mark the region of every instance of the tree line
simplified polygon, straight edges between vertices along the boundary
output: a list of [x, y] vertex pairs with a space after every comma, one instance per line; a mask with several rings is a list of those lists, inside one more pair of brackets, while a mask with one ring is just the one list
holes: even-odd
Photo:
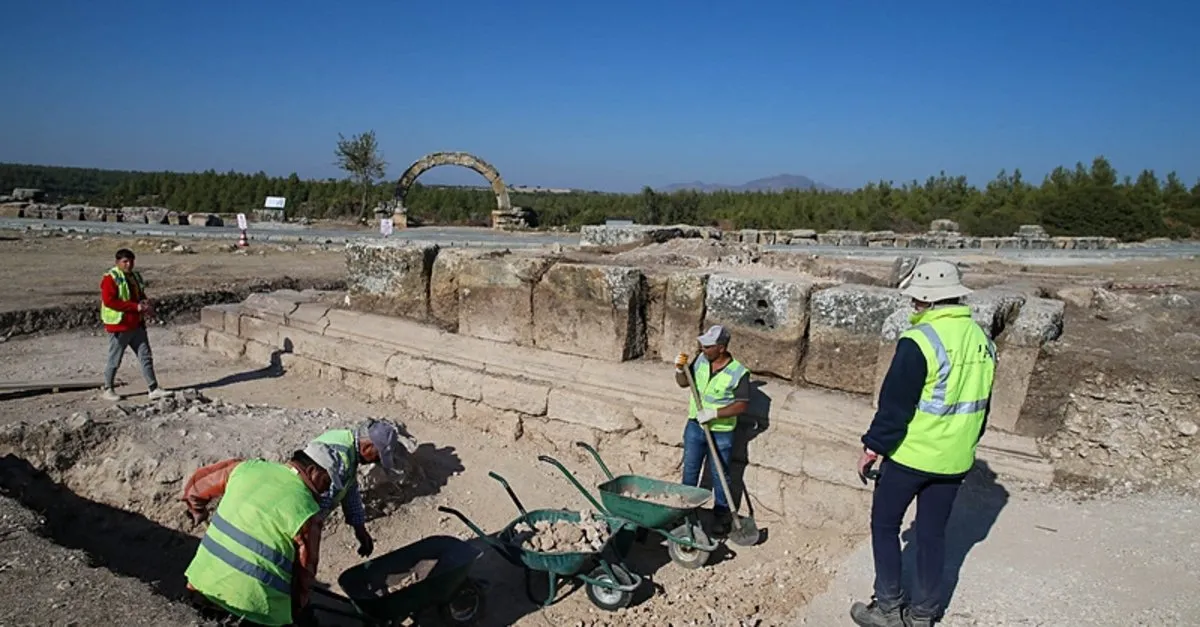
[[[875, 182], [853, 191], [790, 190], [777, 192], [657, 192], [647, 187], [635, 194], [591, 192], [555, 193], [510, 193], [513, 205], [534, 209], [542, 227], [570, 227], [601, 223], [608, 218], [628, 218], [640, 223], [712, 225], [724, 228], [893, 230], [899, 232], [924, 232], [933, 219], [945, 218], [957, 221], [964, 232], [979, 236], [1008, 236], [1022, 224], [1042, 224], [1053, 235], [1099, 235], [1130, 241], [1158, 237], [1188, 238], [1200, 234], [1200, 181], [1189, 188], [1173, 171], [1162, 180], [1152, 171], [1143, 171], [1135, 178], [1120, 175], [1104, 157], [1096, 157], [1089, 166], [1058, 167], [1038, 184], [1025, 180], [1020, 171], [1002, 172], [981, 189], [967, 183], [966, 177], [941, 174], [910, 183]], [[373, 206], [394, 197], [394, 186], [365, 184], [362, 179], [302, 179], [295, 173], [285, 177], [208, 170], [196, 173], [123, 171], [0, 163], [0, 194], [17, 187], [43, 188], [53, 201], [109, 206], [160, 206], [187, 212], [237, 213], [262, 206], [266, 195], [287, 197], [287, 215], [326, 218], [360, 215], [363, 206]], [[416, 183], [405, 198], [412, 218], [423, 224], [487, 225], [497, 201], [488, 188], [427, 186]]]

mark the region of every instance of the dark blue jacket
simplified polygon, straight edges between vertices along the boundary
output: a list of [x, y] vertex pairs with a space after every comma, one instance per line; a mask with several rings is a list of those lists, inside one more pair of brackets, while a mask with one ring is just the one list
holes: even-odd
[[[868, 431], [862, 436], [862, 442], [865, 447], [883, 456], [887, 457], [898, 448], [905, 436], [921, 397], [927, 375], [926, 359], [916, 342], [907, 338], [901, 338], [897, 343], [895, 353], [880, 390], [877, 410]], [[988, 413], [986, 411], [980, 433], [981, 438], [986, 428]]]

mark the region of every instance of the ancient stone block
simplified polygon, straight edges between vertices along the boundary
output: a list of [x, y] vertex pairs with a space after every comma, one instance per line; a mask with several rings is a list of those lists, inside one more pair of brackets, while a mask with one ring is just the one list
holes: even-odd
[[206, 337], [209, 329], [203, 326], [188, 326], [180, 330], [179, 335], [180, 341], [183, 345], [203, 348], [206, 344]]
[[[240, 335], [239, 328], [237, 321], [240, 309], [240, 304], [219, 304], [206, 306], [201, 309], [200, 322], [202, 326], [219, 331], [226, 332], [232, 335]], [[227, 324], [231, 317], [234, 325]]]
[[549, 258], [526, 254], [504, 254], [487, 256], [463, 261], [458, 278], [459, 299], [458, 306], [458, 332], [463, 335], [527, 346], [533, 346], [533, 289], [555, 260]]
[[345, 369], [371, 374], [381, 374], [386, 372], [387, 363], [396, 350], [335, 337], [321, 336], [296, 329], [287, 329], [280, 332], [282, 342], [290, 342], [292, 352], [318, 361]]
[[[687, 412], [686, 400], [680, 400], [680, 410], [674, 412], [649, 406], [639, 403], [632, 404], [632, 413], [641, 426], [643, 431], [657, 442], [664, 445], [673, 446], [681, 446], [684, 430], [686, 426]], [[681, 395], [685, 393], [682, 389]]]
[[578, 425], [605, 432], [624, 433], [638, 428], [638, 421], [634, 417], [630, 406], [624, 403], [611, 402], [593, 395], [584, 394], [563, 389], [554, 389], [549, 392], [547, 417], [553, 420]]
[[433, 389], [433, 385], [429, 361], [403, 353], [395, 353], [387, 360], [383, 374], [388, 378], [397, 380], [401, 383], [411, 386], [427, 389]]
[[454, 397], [444, 395], [433, 391], [411, 386], [404, 383], [397, 383], [393, 390], [393, 400], [409, 412], [427, 420], [437, 422], [453, 420], [455, 416], [455, 401]]
[[513, 377], [503, 377], [491, 374], [482, 374], [479, 386], [479, 391], [483, 402], [492, 407], [499, 409], [516, 411], [525, 414], [535, 416], [546, 415], [548, 406], [548, 398], [551, 388], [549, 384], [517, 376]]
[[542, 418], [527, 417], [522, 420], [522, 440], [529, 440], [539, 450], [552, 450], [561, 461], [580, 464], [595, 463], [583, 450], [575, 446], [575, 442], [581, 441], [595, 447], [599, 444], [599, 432], [583, 425]]
[[691, 237], [700, 237], [704, 234], [696, 227], [685, 225], [664, 226], [660, 225], [585, 225], [580, 228], [580, 247], [610, 247], [659, 243], [678, 238]]
[[646, 358], [657, 359], [662, 357], [662, 342], [663, 324], [665, 312], [665, 301], [669, 275], [656, 269], [651, 268], [644, 271], [645, 279], [644, 291], [645, 297]]
[[973, 320], [978, 323], [990, 338], [996, 338], [1014, 318], [1026, 300], [1025, 296], [1017, 291], [1000, 286], [975, 291], [964, 298], [963, 302], [971, 308]]
[[[214, 214], [204, 213], [193, 213], [188, 216], [188, 224], [194, 226], [216, 227], [223, 226], [223, 220], [218, 216]], [[139, 222], [147, 222], [147, 216], [146, 208], [135, 208], [137, 214], [140, 218]], [[135, 221], [126, 219], [125, 221]]]
[[280, 355], [281, 364], [285, 372], [290, 373], [294, 373], [300, 376], [309, 377], [319, 377], [322, 364], [310, 358], [290, 353], [284, 353]]
[[146, 209], [145, 214], [144, 213], [147, 224], [159, 225], [168, 224], [169, 209], [158, 207], [151, 207]]
[[1039, 347], [1048, 342], [1058, 339], [1062, 332], [1065, 305], [1062, 301], [1042, 298], [1029, 298], [1021, 307], [1015, 319], [1002, 335], [1001, 341], [1009, 345], [1031, 347]]
[[59, 209], [60, 216], [64, 220], [85, 220], [85, 207], [82, 205], [72, 204], [70, 205], [65, 205]]
[[429, 371], [433, 389], [441, 394], [477, 401], [482, 400], [481, 383], [484, 373], [470, 370], [451, 364], [436, 362], [429, 365]]
[[[813, 529], [829, 528], [834, 529], [844, 529], [849, 521], [860, 519], [866, 521], [864, 512], [870, 512], [871, 492], [865, 489], [832, 484], [812, 479], [787, 478], [782, 482], [785, 510], [788, 524]], [[864, 523], [863, 534], [869, 532]]]
[[1062, 301], [1039, 298], [1029, 298], [1024, 302], [1015, 318], [998, 337], [998, 360], [994, 383], [989, 425], [1003, 431], [1015, 431], [1027, 395], [1031, 378], [1043, 345], [1061, 336], [1065, 305]]
[[241, 316], [239, 337], [248, 340], [255, 341], [274, 348], [282, 348], [280, 325], [275, 323], [248, 316]]
[[431, 268], [429, 299], [431, 321], [449, 332], [457, 332], [459, 324], [459, 283], [458, 279], [465, 261], [479, 256], [480, 252], [467, 249], [452, 249], [439, 250]]
[[347, 284], [350, 306], [356, 310], [426, 321], [429, 315], [429, 291], [432, 266], [439, 250], [438, 245], [426, 242], [366, 241], [354, 241], [346, 246]]
[[363, 394], [373, 400], [385, 400], [393, 395], [393, 385], [384, 377], [352, 371], [343, 370], [343, 384], [350, 388]]
[[318, 334], [322, 334], [330, 323], [326, 316], [331, 307], [320, 303], [300, 303], [293, 312], [285, 316], [286, 326]]
[[520, 438], [522, 433], [522, 417], [520, 413], [513, 411], [500, 410], [481, 403], [459, 398], [454, 401], [455, 418], [459, 421], [483, 432], [493, 434], [507, 440], [516, 440]]
[[282, 325], [286, 324], [286, 317], [294, 312], [298, 306], [297, 299], [293, 295], [281, 292], [267, 293], [252, 293], [241, 304], [240, 313]]
[[808, 321], [808, 300], [814, 284], [802, 279], [786, 277], [755, 277], [715, 274], [707, 280], [705, 321], [703, 325], [722, 324], [732, 332], [730, 350], [753, 372], [791, 379], [800, 377], [798, 370], [805, 348], [805, 333]]
[[705, 273], [678, 272], [668, 277], [663, 303], [662, 329], [659, 344], [660, 359], [669, 362], [673, 362], [678, 352], [693, 352], [696, 346], [696, 338], [703, 330], [706, 289], [709, 275]]
[[245, 341], [235, 336], [230, 335], [226, 333], [210, 329], [206, 337], [206, 348], [227, 358], [233, 359], [237, 359], [242, 357], [245, 351]]
[[244, 354], [244, 358], [251, 363], [261, 366], [268, 366], [280, 358], [282, 351], [278, 346], [268, 345], [257, 341], [247, 340]]
[[560, 263], [550, 268], [534, 288], [533, 309], [534, 343], [538, 348], [614, 361], [622, 361], [640, 357], [645, 351], [643, 274], [637, 268]]
[[783, 492], [783, 482], [792, 478], [774, 470], [751, 464], [746, 467], [743, 476], [743, 482], [746, 494], [754, 511], [755, 519], [760, 522], [769, 521], [782, 521], [786, 514]]
[[930, 227], [930, 232], [959, 232], [960, 228], [958, 223], [952, 220], [946, 219], [936, 219], [931, 222]]
[[804, 379], [811, 384], [858, 393], [871, 393], [874, 386], [875, 368], [883, 325], [889, 315], [907, 306], [909, 300], [894, 289], [859, 285], [843, 285], [814, 292], [810, 299], [809, 339], [804, 362]]

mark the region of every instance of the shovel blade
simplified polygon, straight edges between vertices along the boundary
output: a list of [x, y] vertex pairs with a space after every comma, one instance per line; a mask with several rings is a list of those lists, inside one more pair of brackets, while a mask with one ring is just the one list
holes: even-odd
[[754, 546], [759, 542], [761, 534], [753, 518], [739, 516], [737, 523], [731, 531], [728, 537], [730, 541], [739, 546], [748, 547]]

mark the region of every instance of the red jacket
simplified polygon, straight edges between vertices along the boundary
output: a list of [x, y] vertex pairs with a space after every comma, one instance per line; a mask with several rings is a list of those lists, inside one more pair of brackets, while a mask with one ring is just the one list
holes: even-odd
[[119, 324], [111, 325], [105, 324], [106, 331], [113, 333], [125, 332], [138, 328], [142, 323], [142, 317], [138, 309], [138, 303], [144, 299], [144, 294], [142, 294], [135, 280], [127, 280], [130, 292], [130, 300], [126, 301], [120, 300], [118, 287], [116, 282], [111, 275], [105, 274], [102, 279], [100, 287], [103, 304], [112, 309], [123, 312], [122, 320]]

